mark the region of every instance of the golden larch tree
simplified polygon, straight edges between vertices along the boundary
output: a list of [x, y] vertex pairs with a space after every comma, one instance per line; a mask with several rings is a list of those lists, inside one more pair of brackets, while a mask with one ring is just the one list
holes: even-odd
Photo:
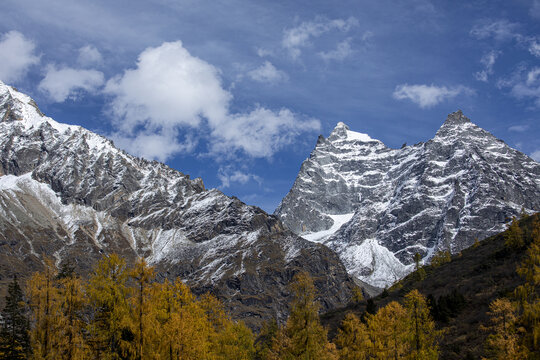
[[417, 360], [438, 359], [438, 340], [441, 335], [441, 333], [435, 329], [435, 324], [430, 314], [426, 299], [416, 288], [405, 296], [405, 304], [410, 332], [410, 344], [411, 350], [408, 358]]
[[339, 352], [339, 360], [362, 360], [367, 359], [373, 346], [372, 345], [366, 325], [357, 317], [353, 313], [348, 313], [342, 323], [335, 341], [337, 347]]
[[507, 299], [503, 298], [491, 301], [489, 315], [491, 319], [491, 325], [486, 329], [491, 332], [486, 341], [486, 349], [489, 355], [489, 359], [512, 360], [522, 359], [526, 358], [522, 348], [519, 345], [519, 338], [515, 327], [517, 318], [515, 305]]
[[27, 287], [27, 293], [29, 297], [32, 314], [32, 319], [33, 327], [31, 331], [31, 338], [33, 358], [46, 360], [59, 359], [60, 355], [59, 351], [60, 347], [58, 342], [61, 338], [58, 332], [60, 328], [61, 311], [60, 306], [61, 304], [58, 290], [56, 283], [57, 268], [52, 259], [46, 257], [44, 260], [45, 267], [43, 272], [34, 273], [28, 282]]
[[384, 307], [378, 310], [376, 314], [368, 316], [367, 321], [370, 337], [373, 345], [370, 356], [379, 359], [405, 359], [406, 355], [410, 353], [410, 344], [408, 340], [410, 332], [410, 326], [406, 309], [396, 301], [392, 301]]
[[95, 358], [110, 360], [122, 359], [132, 355], [131, 349], [134, 338], [134, 332], [130, 318], [130, 308], [128, 302], [132, 290], [127, 286], [128, 272], [125, 260], [115, 254], [111, 254], [100, 260], [88, 282], [86, 292], [88, 296], [90, 306], [93, 310], [91, 320], [88, 327], [89, 333], [89, 339]]
[[315, 299], [316, 293], [313, 281], [310, 276], [304, 273], [299, 273], [294, 277], [291, 287], [294, 297], [290, 314], [286, 324], [285, 331], [290, 340], [289, 352], [297, 359], [310, 360], [337, 359], [337, 352], [334, 345], [327, 340], [327, 330], [320, 323], [318, 312], [319, 306]]

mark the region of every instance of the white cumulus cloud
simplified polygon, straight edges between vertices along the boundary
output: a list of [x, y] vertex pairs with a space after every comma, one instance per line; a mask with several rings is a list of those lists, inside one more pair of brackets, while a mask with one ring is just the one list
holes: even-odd
[[[292, 143], [295, 136], [305, 131], [320, 130], [320, 121], [311, 119], [304, 119], [286, 109], [274, 111], [258, 106], [250, 113], [231, 113], [230, 104], [233, 98], [232, 94], [223, 88], [219, 70], [203, 60], [191, 55], [183, 46], [180, 41], [164, 43], [158, 47], [146, 49], [139, 55], [136, 68], [127, 70], [107, 82], [105, 92], [110, 95], [109, 112], [116, 130], [115, 136], [124, 148], [146, 157], [164, 160], [181, 151], [190, 151], [194, 142], [190, 140], [179, 140], [179, 135], [196, 132], [198, 137], [207, 139], [209, 153], [217, 157], [229, 156], [238, 151], [253, 157], [270, 157], [281, 148]], [[153, 141], [147, 146], [142, 146], [143, 140], [151, 135], [155, 135], [167, 142], [167, 146], [157, 141]]]
[[76, 98], [82, 91], [91, 93], [95, 93], [104, 83], [104, 73], [95, 70], [77, 69], [66, 67], [57, 69], [55, 65], [48, 65], [45, 77], [39, 84], [38, 89], [46, 93], [50, 98], [56, 102], [62, 102], [69, 98]]
[[131, 136], [120, 132], [109, 134], [116, 145], [134, 155], [158, 160], [163, 162], [172, 156], [180, 152], [191, 152], [197, 144], [197, 139], [186, 136], [182, 142], [178, 140], [179, 134], [178, 130], [174, 129], [168, 132], [153, 133], [149, 131], [145, 131], [139, 132]]
[[88, 66], [98, 65], [102, 63], [103, 59], [101, 54], [97, 48], [91, 45], [87, 45], [80, 48], [77, 60], [78, 64], [84, 67], [90, 67]]
[[325, 33], [334, 30], [338, 30], [344, 32], [348, 32], [352, 27], [357, 26], [359, 23], [357, 19], [353, 17], [349, 17], [348, 19], [338, 19], [330, 20], [322, 18], [317, 18], [313, 21], [303, 22], [298, 26], [284, 31], [282, 42], [282, 46], [289, 51], [290, 55], [295, 59], [301, 55], [301, 48], [310, 45], [310, 38], [318, 37]]
[[217, 154], [225, 154], [230, 150], [240, 150], [254, 157], [264, 157], [268, 158], [285, 146], [292, 144], [295, 138], [303, 132], [320, 131], [320, 121], [313, 119], [301, 119], [299, 116], [288, 109], [282, 109], [276, 112], [259, 106], [249, 113], [231, 114], [226, 121], [212, 124], [212, 137], [211, 152]]
[[253, 80], [264, 83], [277, 83], [283, 81], [287, 81], [288, 77], [286, 73], [282, 71], [277, 69], [271, 62], [265, 60], [264, 64], [257, 68], [248, 72], [248, 76]]
[[222, 121], [226, 118], [228, 105], [232, 97], [230, 93], [222, 88], [219, 70], [210, 64], [192, 55], [183, 47], [182, 42], [165, 43], [155, 48], [148, 48], [139, 55], [136, 68], [127, 70], [122, 74], [108, 81], [105, 90], [112, 98], [110, 109], [118, 127], [125, 132], [131, 132], [139, 126], [145, 126], [153, 130], [162, 129], [166, 131], [179, 126], [198, 126], [202, 117], [218, 122]]
[[35, 46], [34, 42], [28, 39], [22, 34], [16, 31], [11, 31], [2, 35], [0, 42], [0, 52], [1, 56], [0, 65], [0, 80], [1, 80], [7, 83], [16, 82], [20, 80], [24, 77], [31, 66], [39, 63], [40, 59], [35, 53]]
[[397, 86], [393, 94], [393, 98], [400, 100], [408, 99], [420, 106], [422, 108], [428, 108], [434, 106], [447, 99], [453, 98], [462, 93], [469, 94], [474, 94], [473, 90], [464, 86], [450, 87], [420, 84], [414, 85], [402, 84]]

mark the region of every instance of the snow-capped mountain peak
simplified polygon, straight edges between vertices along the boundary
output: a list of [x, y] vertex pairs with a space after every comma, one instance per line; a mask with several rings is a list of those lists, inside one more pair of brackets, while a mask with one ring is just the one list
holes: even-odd
[[59, 265], [70, 259], [82, 273], [88, 273], [102, 254], [115, 252], [131, 260], [142, 256], [155, 267], [162, 277], [180, 277], [189, 283], [196, 293], [211, 291], [225, 301], [234, 315], [255, 326], [261, 318], [285, 318], [288, 299], [287, 283], [300, 268], [321, 280], [318, 285], [325, 308], [332, 308], [347, 303], [353, 285], [338, 257], [327, 247], [304, 240], [285, 229], [277, 218], [214, 189], [206, 190], [201, 179], [194, 179], [163, 164], [134, 157], [114, 147], [111, 141], [79, 126], [61, 124], [42, 114], [31, 98], [0, 82], [0, 210], [0, 241], [3, 245], [0, 254], [0, 264], [10, 264], [10, 268], [0, 267], [0, 277], [9, 278], [15, 274], [23, 277], [40, 268], [43, 255], [53, 257]]
[[411, 272], [414, 254], [420, 253], [426, 262], [438, 250], [458, 251], [474, 243], [475, 238], [482, 239], [502, 230], [508, 218], [518, 213], [522, 207], [530, 211], [540, 211], [540, 164], [514, 149], [470, 121], [460, 110], [449, 115], [432, 140], [393, 150], [378, 141], [355, 141], [349, 138], [350, 129], [340, 123], [327, 139], [320, 137], [309, 159], [305, 160], [291, 190], [278, 207], [276, 213], [291, 230], [307, 239], [324, 243], [337, 252], [351, 274], [372, 285], [383, 287]]
[[351, 131], [347, 125], [342, 122], [338, 122], [331, 134], [328, 138], [329, 141], [337, 141], [342, 140], [364, 142], [379, 142], [378, 140], [372, 139], [369, 135], [362, 133]]

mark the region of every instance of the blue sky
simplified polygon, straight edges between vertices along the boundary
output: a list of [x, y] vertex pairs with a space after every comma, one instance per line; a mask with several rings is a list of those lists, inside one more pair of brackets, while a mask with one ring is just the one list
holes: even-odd
[[32, 95], [44, 113], [61, 122], [80, 125], [113, 139], [117, 145], [136, 155], [159, 160], [193, 177], [202, 177], [207, 187], [218, 187], [225, 193], [272, 212], [291, 187], [302, 161], [309, 156], [319, 134], [328, 135], [339, 120], [345, 122], [353, 130], [366, 133], [393, 148], [431, 139], [449, 113], [461, 108], [472, 121], [535, 159], [540, 161], [540, 0], [488, 1], [440, 1], [418, 0], [396, 1], [245, 1], [165, 0], [141, 1], [3, 0], [0, 5], [0, 80]]

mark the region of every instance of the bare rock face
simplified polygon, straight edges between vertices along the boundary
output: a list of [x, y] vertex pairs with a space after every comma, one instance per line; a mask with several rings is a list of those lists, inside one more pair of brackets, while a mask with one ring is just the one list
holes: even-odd
[[62, 124], [44, 116], [29, 97], [0, 82], [0, 192], [0, 284], [6, 283], [14, 273], [23, 276], [41, 268], [44, 255], [54, 257], [58, 264], [71, 260], [82, 274], [88, 274], [97, 260], [104, 254], [115, 252], [131, 260], [142, 256], [157, 269], [160, 277], [181, 277], [198, 293], [210, 291], [226, 302], [234, 317], [245, 320], [250, 326], [257, 327], [261, 320], [274, 316], [282, 320], [287, 316], [289, 296], [287, 285], [297, 271], [305, 271], [314, 277], [324, 310], [344, 305], [350, 297], [353, 284], [339, 258], [325, 246], [304, 240], [283, 227], [279, 219], [214, 189], [206, 190], [201, 179], [193, 179], [162, 164], [133, 157], [114, 147], [112, 142], [81, 127]]
[[304, 238], [327, 245], [338, 253], [350, 274], [369, 284], [380, 287], [388, 286], [411, 271], [414, 254], [420, 253], [425, 263], [438, 250], [448, 250], [455, 253], [473, 244], [476, 238], [480, 240], [503, 230], [506, 222], [523, 208], [528, 211], [540, 211], [540, 164], [477, 126], [459, 111], [449, 115], [432, 140], [399, 149], [392, 149], [364, 134], [351, 131], [345, 124], [339, 123], [327, 139], [320, 137], [309, 159], [304, 161], [294, 185], [275, 212], [287, 227]]

